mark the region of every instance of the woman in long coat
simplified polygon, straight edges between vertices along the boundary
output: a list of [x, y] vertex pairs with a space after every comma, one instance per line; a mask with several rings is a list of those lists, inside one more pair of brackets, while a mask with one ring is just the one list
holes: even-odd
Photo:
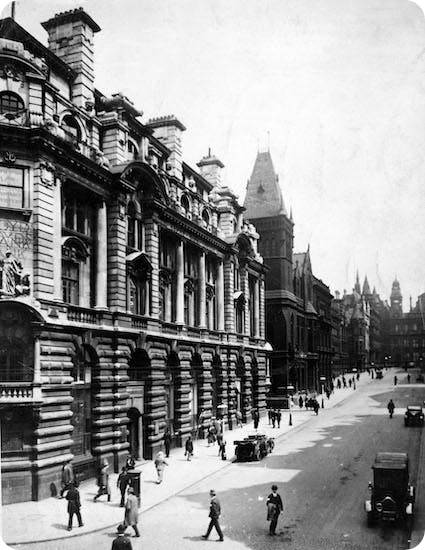
[[137, 526], [138, 518], [138, 500], [134, 492], [134, 490], [131, 486], [128, 490], [128, 495], [127, 500], [125, 506], [125, 514], [124, 523], [125, 527], [132, 526], [136, 537], [141, 537]]

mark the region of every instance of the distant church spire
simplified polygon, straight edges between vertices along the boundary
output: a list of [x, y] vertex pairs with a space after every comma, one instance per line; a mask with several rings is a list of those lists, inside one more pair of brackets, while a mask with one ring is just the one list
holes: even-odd
[[361, 294], [361, 288], [360, 286], [359, 273], [357, 269], [356, 276], [356, 282], [354, 287], [354, 291], [358, 293], [359, 294]]
[[371, 293], [370, 288], [367, 277], [366, 275], [364, 280], [363, 287], [363, 295], [370, 295]]
[[393, 283], [390, 298], [390, 314], [394, 317], [402, 316], [402, 296], [400, 287], [400, 283], [398, 281], [396, 277]]

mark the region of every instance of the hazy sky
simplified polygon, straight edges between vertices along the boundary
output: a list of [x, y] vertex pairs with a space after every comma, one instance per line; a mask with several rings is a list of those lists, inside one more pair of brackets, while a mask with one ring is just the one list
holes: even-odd
[[384, 297], [389, 297], [392, 281], [397, 274], [407, 309], [410, 293], [415, 301], [418, 294], [425, 291], [425, 24], [423, 12], [415, 3], [404, 0], [20, 0], [16, 2], [16, 20], [45, 44], [47, 35], [39, 23], [64, 10], [83, 6], [103, 30], [96, 35], [96, 86], [107, 95], [122, 90], [145, 113], [143, 118], [174, 113], [187, 127], [183, 141], [185, 159], [193, 166], [210, 148], [224, 162], [226, 182], [244, 199], [246, 182], [251, 172], [258, 147], [267, 147], [267, 132], [270, 132], [270, 148], [288, 210], [292, 206], [295, 223], [295, 251], [305, 251], [309, 242], [314, 273], [334, 290], [352, 289], [357, 268]]

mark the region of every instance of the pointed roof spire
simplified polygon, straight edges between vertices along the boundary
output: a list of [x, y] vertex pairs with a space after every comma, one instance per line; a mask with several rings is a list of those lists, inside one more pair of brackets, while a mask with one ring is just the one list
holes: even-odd
[[245, 218], [251, 219], [276, 216], [282, 214], [287, 216], [287, 212], [284, 204], [281, 190], [278, 181], [278, 177], [274, 169], [272, 159], [269, 151], [264, 152], [258, 152], [252, 173], [247, 185], [247, 191], [244, 204], [246, 211]]
[[357, 269], [356, 276], [356, 282], [354, 288], [354, 292], [358, 292], [356, 293], [361, 294], [361, 290], [359, 278], [359, 273]]
[[370, 288], [367, 277], [366, 275], [364, 281], [363, 285], [363, 289], [362, 293], [365, 295], [371, 295]]

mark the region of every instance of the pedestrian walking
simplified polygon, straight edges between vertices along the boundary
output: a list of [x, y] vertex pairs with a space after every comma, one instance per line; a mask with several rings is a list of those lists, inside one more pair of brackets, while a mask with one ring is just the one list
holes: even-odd
[[220, 433], [218, 433], [216, 439], [217, 439], [218, 449], [218, 454], [219, 456], [221, 452], [221, 448], [223, 441], [223, 435], [220, 431]]
[[215, 428], [213, 424], [211, 424], [208, 429], [208, 433], [207, 440], [208, 445], [206, 446], [209, 446], [215, 442], [216, 437], [216, 433]]
[[276, 419], [278, 426], [279, 429], [280, 427], [280, 426], [282, 415], [280, 409], [278, 409], [276, 415]]
[[219, 537], [218, 541], [223, 541], [224, 539], [222, 531], [219, 522], [219, 518], [221, 514], [221, 508], [220, 503], [218, 499], [214, 490], [210, 490], [210, 510], [209, 514], [210, 522], [206, 534], [201, 537], [206, 540], [209, 536], [213, 527], [215, 528]]
[[275, 428], [276, 420], [276, 412], [273, 408], [272, 413], [271, 419], [272, 421], [272, 428]]
[[109, 464], [107, 460], [105, 459], [100, 470], [98, 478], [98, 485], [99, 489], [93, 500], [96, 502], [99, 497], [106, 494], [107, 496], [107, 501], [110, 502], [111, 498], [111, 492], [109, 484], [109, 471], [108, 473]]
[[68, 501], [68, 525], [67, 530], [70, 531], [72, 530], [73, 516], [76, 515], [77, 517], [79, 527], [82, 527], [83, 525], [80, 509], [81, 507], [79, 491], [75, 486], [74, 482], [71, 482], [66, 496], [66, 500]]
[[347, 386], [346, 378], [344, 376], [342, 380], [343, 382], [343, 387], [346, 388]]
[[283, 510], [283, 505], [282, 500], [280, 496], [277, 492], [278, 488], [275, 484], [271, 486], [272, 493], [269, 494], [266, 502], [267, 508], [267, 520], [270, 521], [269, 532], [271, 536], [276, 536], [276, 529], [279, 515]]
[[397, 376], [394, 376], [394, 384], [396, 387], [398, 380]]
[[390, 399], [389, 404], [388, 402], [387, 409], [388, 409], [390, 418], [392, 418], [394, 413], [395, 405], [392, 399]]
[[258, 409], [254, 409], [252, 414], [254, 425], [254, 429], [258, 429], [259, 422], [260, 418]]
[[407, 382], [410, 384], [411, 377], [409, 373], [407, 376]]
[[165, 468], [168, 464], [165, 459], [163, 451], [159, 451], [156, 456], [155, 461], [155, 465], [158, 477], [157, 483], [160, 484], [163, 480], [163, 476], [164, 470]]
[[360, 373], [357, 373], [356, 378], [358, 382], [360, 378]]
[[349, 386], [351, 389], [352, 384], [352, 380], [350, 377], [349, 382]]
[[167, 427], [166, 429], [163, 437], [165, 450], [165, 454], [167, 458], [169, 457], [171, 444], [171, 436], [170, 429]]
[[272, 419], [272, 409], [268, 409], [267, 411], [268, 419], [268, 424], [271, 425]]
[[337, 384], [337, 388], [340, 389], [341, 389], [341, 381], [338, 377]]
[[127, 468], [124, 466], [121, 471], [118, 477], [117, 482], [117, 488], [119, 488], [121, 494], [121, 498], [120, 507], [124, 507], [125, 495], [128, 484], [129, 486], [130, 477]]
[[299, 407], [302, 408], [303, 406], [303, 399], [301, 395], [300, 394], [298, 401]]
[[60, 498], [63, 498], [64, 493], [70, 488], [71, 483], [74, 483], [75, 479], [73, 468], [70, 462], [64, 462], [62, 467], [61, 478], [61, 485]]
[[136, 537], [140, 537], [140, 535], [137, 524], [138, 522], [138, 500], [132, 487], [128, 488], [128, 494], [125, 506], [125, 512], [124, 523], [125, 529], [130, 526], [133, 528]]
[[118, 536], [114, 539], [111, 550], [132, 550], [132, 547], [131, 542], [128, 538], [125, 532], [126, 528], [125, 525], [121, 524], [117, 526]]
[[374, 379], [374, 371], [375, 370], [371, 369], [371, 379]]
[[318, 415], [319, 409], [320, 408], [319, 405], [318, 401], [315, 399], [314, 398], [313, 405], [313, 409], [316, 415]]
[[226, 442], [223, 438], [220, 446], [219, 455], [220, 455], [222, 460], [226, 460], [227, 459], [226, 452]]
[[187, 456], [187, 461], [190, 461], [192, 456], [193, 456], [193, 443], [191, 435], [189, 435], [187, 441], [186, 439], [185, 448], [185, 456]]

